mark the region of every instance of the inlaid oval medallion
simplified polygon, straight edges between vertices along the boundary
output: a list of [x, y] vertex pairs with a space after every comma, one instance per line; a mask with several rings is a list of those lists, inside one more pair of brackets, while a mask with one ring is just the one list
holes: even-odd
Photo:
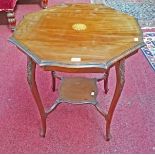
[[72, 27], [74, 30], [79, 31], [83, 31], [87, 29], [87, 26], [85, 24], [79, 23], [75, 23], [77, 24], [73, 24]]

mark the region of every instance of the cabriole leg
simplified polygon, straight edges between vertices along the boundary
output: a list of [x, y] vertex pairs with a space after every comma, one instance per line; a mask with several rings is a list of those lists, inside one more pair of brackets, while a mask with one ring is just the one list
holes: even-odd
[[35, 78], [36, 63], [29, 57], [28, 56], [27, 63], [27, 80], [29, 84], [30, 88], [36, 103], [40, 114], [42, 126], [40, 135], [43, 137], [45, 137], [46, 131], [46, 116], [44, 108], [39, 94], [36, 83]]
[[119, 98], [121, 94], [125, 81], [125, 75], [124, 77], [125, 69], [125, 62], [126, 61], [122, 60], [118, 62], [118, 64], [117, 62], [115, 66], [116, 74], [116, 86], [113, 98], [109, 109], [108, 114], [106, 118], [106, 140], [109, 141], [110, 139], [110, 127], [113, 115], [113, 113], [117, 104]]

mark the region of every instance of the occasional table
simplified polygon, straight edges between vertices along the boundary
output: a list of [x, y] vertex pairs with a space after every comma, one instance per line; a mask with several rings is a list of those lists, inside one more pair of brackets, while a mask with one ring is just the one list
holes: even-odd
[[[97, 4], [64, 4], [56, 6], [44, 10], [26, 15], [22, 21], [20, 22], [12, 36], [9, 40], [25, 53], [28, 58], [27, 61], [27, 79], [32, 93], [40, 113], [42, 126], [41, 134], [44, 138], [46, 131], [46, 117], [61, 103], [88, 104], [92, 105], [105, 117], [106, 123], [106, 140], [110, 140], [110, 127], [114, 111], [123, 88], [125, 80], [124, 74], [125, 72], [125, 59], [139, 51], [137, 50], [144, 45], [142, 37], [142, 33], [137, 22], [134, 17], [127, 15], [103, 5]], [[55, 81], [57, 77], [62, 81], [58, 90], [59, 96], [51, 108], [46, 111], [42, 103], [37, 87], [35, 79], [35, 73], [36, 65], [39, 65], [44, 71], [51, 71], [53, 82], [53, 91], [55, 91]], [[115, 67], [116, 73], [116, 87], [108, 112], [103, 112], [98, 106], [98, 102], [96, 98], [98, 93], [97, 86], [98, 81], [104, 80], [104, 85], [105, 93], [108, 93], [108, 80], [109, 70], [113, 67]], [[57, 76], [56, 71], [74, 73], [103, 73], [103, 78], [67, 77], [61, 77]]]

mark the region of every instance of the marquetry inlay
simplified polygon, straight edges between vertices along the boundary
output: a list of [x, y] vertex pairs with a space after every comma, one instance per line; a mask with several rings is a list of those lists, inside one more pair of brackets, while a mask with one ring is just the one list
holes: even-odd
[[74, 30], [78, 31], [82, 31], [87, 29], [87, 26], [85, 24], [79, 23], [75, 23], [77, 24], [73, 24], [72, 27]]

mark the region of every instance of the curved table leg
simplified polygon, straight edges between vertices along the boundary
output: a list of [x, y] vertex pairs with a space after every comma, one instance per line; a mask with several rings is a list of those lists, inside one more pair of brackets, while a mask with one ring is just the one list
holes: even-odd
[[46, 116], [44, 108], [39, 94], [36, 83], [35, 79], [35, 75], [36, 63], [29, 57], [28, 56], [27, 63], [27, 80], [29, 84], [30, 88], [36, 103], [40, 114], [42, 126], [40, 134], [43, 137], [45, 137], [46, 131]]
[[122, 60], [118, 62], [117, 62], [115, 66], [116, 74], [116, 86], [114, 95], [109, 109], [106, 119], [106, 140], [109, 141], [110, 139], [110, 128], [111, 122], [113, 115], [113, 113], [117, 104], [119, 98], [121, 94], [125, 81], [124, 72], [125, 74], [125, 62], [126, 61]]
[[104, 86], [104, 90], [106, 95], [107, 94], [109, 89], [108, 88], [108, 79], [109, 75], [109, 71], [108, 69], [105, 73]]

